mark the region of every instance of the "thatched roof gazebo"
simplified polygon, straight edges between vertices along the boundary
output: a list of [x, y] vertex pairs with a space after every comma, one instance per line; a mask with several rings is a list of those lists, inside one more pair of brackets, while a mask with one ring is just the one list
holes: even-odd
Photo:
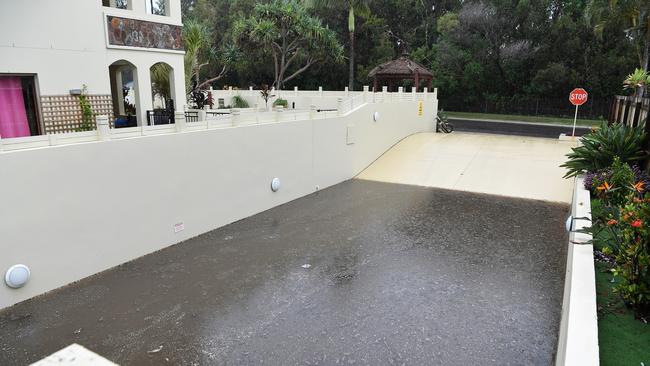
[[420, 64], [408, 58], [408, 55], [403, 55], [397, 59], [381, 64], [370, 71], [369, 76], [374, 79], [374, 91], [379, 91], [380, 86], [386, 85], [384, 83], [388, 83], [389, 90], [394, 90], [395, 83], [404, 80], [413, 80], [414, 86], [418, 91], [421, 81], [425, 81], [430, 91], [433, 77], [433, 73]]

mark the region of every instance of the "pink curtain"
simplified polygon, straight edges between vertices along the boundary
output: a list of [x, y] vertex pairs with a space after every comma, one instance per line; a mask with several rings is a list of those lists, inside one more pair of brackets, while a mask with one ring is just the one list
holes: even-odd
[[0, 137], [5, 138], [29, 136], [31, 135], [28, 122], [26, 110], [23, 97], [22, 84], [20, 78], [11, 76], [0, 76]]

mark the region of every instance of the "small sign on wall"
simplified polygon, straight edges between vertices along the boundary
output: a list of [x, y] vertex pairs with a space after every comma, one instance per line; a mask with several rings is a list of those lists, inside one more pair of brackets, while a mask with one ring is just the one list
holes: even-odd
[[422, 117], [423, 115], [423, 109], [424, 105], [423, 101], [419, 101], [418, 104], [418, 116]]
[[181, 222], [174, 225], [174, 233], [178, 233], [184, 230], [185, 229], [184, 225], [185, 224]]

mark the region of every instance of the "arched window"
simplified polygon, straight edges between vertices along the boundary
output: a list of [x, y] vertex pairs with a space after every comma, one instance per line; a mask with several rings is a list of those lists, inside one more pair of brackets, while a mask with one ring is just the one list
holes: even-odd
[[137, 68], [131, 63], [124, 60], [119, 60], [109, 66], [109, 74], [111, 86], [111, 90], [115, 120], [113, 121], [116, 128], [125, 127], [132, 127], [138, 125], [138, 107], [139, 103], [138, 99]]

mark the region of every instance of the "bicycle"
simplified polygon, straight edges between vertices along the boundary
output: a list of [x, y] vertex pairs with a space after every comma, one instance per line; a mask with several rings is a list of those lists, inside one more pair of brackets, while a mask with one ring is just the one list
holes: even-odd
[[437, 124], [436, 127], [437, 131], [441, 131], [445, 133], [450, 133], [454, 131], [454, 126], [448, 121], [448, 117], [447, 116], [442, 109], [441, 109], [436, 117], [436, 120]]

